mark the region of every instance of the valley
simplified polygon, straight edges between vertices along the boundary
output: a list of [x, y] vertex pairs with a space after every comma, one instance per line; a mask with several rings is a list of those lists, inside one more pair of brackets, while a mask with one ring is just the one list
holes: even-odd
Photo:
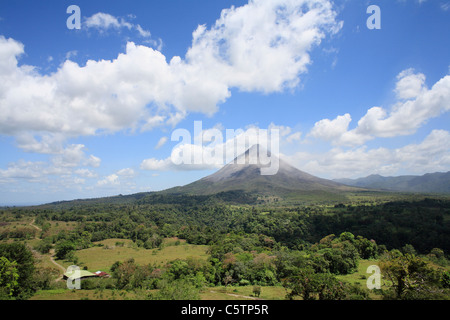
[[[361, 300], [447, 300], [450, 296], [450, 197], [445, 194], [384, 191], [352, 186], [316, 177], [295, 168], [280, 159], [277, 175], [263, 176], [258, 163], [230, 163], [214, 174], [187, 185], [162, 191], [89, 199], [55, 202], [37, 206], [0, 208], [0, 255], [3, 267], [14, 278], [5, 278], [0, 299], [39, 300]], [[73, 264], [91, 276], [81, 280], [80, 290], [68, 289], [62, 272]], [[380, 268], [381, 287], [368, 289], [369, 266]], [[252, 148], [243, 155], [248, 161], [252, 156], [258, 160], [260, 148]], [[398, 274], [399, 266], [408, 266], [405, 274]]]

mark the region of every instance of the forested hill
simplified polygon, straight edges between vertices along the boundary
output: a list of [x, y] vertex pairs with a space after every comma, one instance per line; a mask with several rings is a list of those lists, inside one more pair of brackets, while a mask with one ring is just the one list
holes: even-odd
[[[146, 235], [155, 233], [161, 237], [177, 236], [195, 244], [208, 244], [218, 239], [222, 234], [233, 233], [258, 234], [270, 237], [281, 244], [293, 248], [300, 248], [309, 243], [314, 243], [327, 235], [348, 232], [374, 240], [390, 249], [403, 247], [408, 244], [414, 246], [419, 252], [427, 253], [434, 248], [440, 248], [450, 253], [450, 201], [442, 199], [425, 199], [418, 201], [392, 201], [384, 203], [368, 205], [349, 204], [298, 206], [267, 206], [238, 205], [214, 200], [208, 196], [201, 197], [184, 195], [172, 197], [153, 195], [147, 199], [144, 195], [140, 200], [127, 203], [86, 202], [75, 205], [58, 205], [11, 209], [15, 212], [35, 215], [37, 220], [50, 221], [74, 221], [83, 222], [83, 226], [92, 236], [93, 242], [111, 238], [127, 238], [135, 240], [142, 236], [143, 244], [147, 240]], [[135, 234], [138, 228], [142, 234]]]
[[216, 204], [220, 203], [235, 204], [243, 204], [252, 205], [258, 203], [258, 197], [242, 190], [232, 190], [234, 191], [220, 192], [216, 194], [204, 195], [192, 195], [181, 193], [149, 192], [145, 192], [127, 195], [120, 195], [108, 197], [85, 199], [80, 199], [54, 202], [34, 207], [39, 208], [64, 208], [71, 209], [75, 207], [83, 207], [109, 205], [126, 205], [165, 204], [183, 204], [187, 206], [194, 205]]
[[392, 177], [386, 177], [379, 175], [371, 175], [363, 178], [353, 179], [335, 179], [334, 181], [351, 186], [392, 191], [410, 192], [433, 193], [441, 193], [450, 194], [450, 171], [443, 173], [438, 172], [436, 173], [428, 173], [421, 176], [416, 176], [412, 175]]

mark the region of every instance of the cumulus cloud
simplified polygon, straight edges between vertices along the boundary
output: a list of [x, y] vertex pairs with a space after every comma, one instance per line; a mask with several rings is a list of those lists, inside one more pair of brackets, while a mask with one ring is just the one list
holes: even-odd
[[98, 181], [97, 185], [100, 186], [110, 186], [119, 185], [119, 178], [117, 174], [111, 174], [103, 179]]
[[424, 74], [420, 73], [414, 73], [414, 69], [408, 69], [403, 71], [397, 76], [398, 82], [397, 82], [395, 91], [400, 99], [411, 99], [416, 98], [426, 89], [425, 84], [425, 80], [426, 78]]
[[87, 168], [96, 168], [100, 165], [101, 159], [93, 155], [87, 155], [85, 151], [85, 146], [81, 144], [72, 144], [62, 148], [55, 148], [51, 150], [48, 161], [30, 161], [20, 160], [9, 163], [6, 169], [0, 169], [0, 183], [10, 183], [19, 181], [38, 182], [44, 183], [49, 181], [53, 178], [70, 179], [78, 179], [78, 184], [82, 181], [80, 177], [89, 178], [95, 177], [96, 173]]
[[331, 141], [342, 136], [346, 132], [351, 121], [351, 117], [348, 113], [342, 116], [339, 116], [335, 119], [331, 120], [327, 119], [323, 119], [315, 123], [313, 128], [310, 133], [311, 136], [322, 139]]
[[271, 123], [267, 129], [262, 129], [256, 126], [251, 125], [244, 129], [233, 129], [221, 130], [220, 126], [203, 130], [193, 131], [196, 136], [192, 136], [187, 130], [183, 130], [178, 134], [177, 129], [172, 136], [172, 141], [181, 141], [172, 150], [171, 155], [164, 159], [149, 158], [142, 161], [140, 167], [142, 170], [159, 171], [173, 171], [206, 170], [219, 169], [224, 165], [232, 161], [252, 146], [258, 144], [278, 156], [280, 144], [297, 142], [301, 136], [301, 132], [293, 131], [291, 127], [276, 125]]
[[108, 30], [112, 29], [119, 30], [123, 28], [130, 30], [135, 30], [143, 37], [150, 37], [151, 35], [150, 31], [144, 29], [138, 24], [133, 24], [127, 21], [123, 18], [119, 18], [103, 12], [99, 12], [85, 19], [84, 24], [87, 28], [94, 28], [102, 32], [106, 32]]
[[345, 149], [341, 147], [336, 147], [322, 154], [303, 152], [299, 152], [289, 156], [286, 156], [288, 160], [303, 170], [321, 176], [329, 178], [356, 178], [373, 174], [379, 174], [387, 176], [405, 173], [412, 174], [423, 174], [431, 172], [444, 171], [448, 171], [450, 164], [450, 132], [443, 130], [433, 130], [422, 142], [415, 144], [411, 144], [395, 149], [391, 149], [383, 147], [370, 149], [366, 146], [360, 146], [355, 148]]
[[294, 87], [300, 82], [299, 75], [305, 72], [311, 61], [309, 52], [314, 45], [318, 45], [327, 34], [333, 34], [339, 31], [343, 25], [335, 20], [336, 15], [329, 1], [267, 1], [255, 0], [244, 6], [223, 10], [221, 16], [209, 31], [204, 25], [199, 26], [193, 34], [193, 44], [186, 56], [188, 61], [192, 67], [192, 71], [208, 74], [210, 79], [216, 82], [219, 90], [221, 83], [231, 87], [237, 87], [246, 91], [256, 91], [269, 92], [280, 91], [287, 87]]
[[412, 134], [430, 119], [438, 116], [450, 110], [450, 75], [445, 76], [434, 84], [430, 90], [425, 86], [425, 76], [420, 73], [414, 73], [413, 69], [409, 69], [401, 72], [398, 76], [395, 91], [399, 100], [393, 105], [389, 111], [383, 108], [378, 106], [370, 108], [364, 116], [359, 120], [356, 128], [348, 131], [348, 126], [351, 120], [350, 115], [339, 116], [333, 120], [325, 119], [317, 122], [311, 131], [309, 135], [329, 141], [336, 145], [361, 145], [368, 141], [378, 137], [392, 137]]
[[121, 191], [130, 191], [135, 189], [136, 185], [133, 179], [137, 174], [135, 170], [131, 168], [125, 168], [106, 176], [102, 179], [98, 180], [96, 186], [106, 188], [120, 188]]
[[[22, 137], [18, 145], [31, 152], [53, 153], [62, 137], [73, 137], [128, 130], [148, 130], [159, 125], [175, 125], [192, 111], [211, 115], [218, 110], [218, 106], [230, 97], [232, 87], [244, 91], [276, 92], [295, 87], [311, 62], [310, 51], [328, 35], [338, 32], [342, 26], [337, 20], [331, 2], [327, 0], [254, 0], [243, 6], [223, 10], [220, 17], [211, 28], [201, 25], [193, 33], [192, 44], [184, 58], [175, 57], [168, 61], [162, 53], [149, 47], [129, 42], [125, 51], [112, 60], [88, 60], [84, 66], [67, 60], [51, 75], [40, 75], [36, 67], [18, 64], [18, 58], [25, 53], [23, 44], [13, 39], [0, 38], [0, 134]], [[145, 30], [125, 20], [101, 12], [84, 21], [89, 27], [102, 29], [115, 28], [135, 28], [145, 36]]]

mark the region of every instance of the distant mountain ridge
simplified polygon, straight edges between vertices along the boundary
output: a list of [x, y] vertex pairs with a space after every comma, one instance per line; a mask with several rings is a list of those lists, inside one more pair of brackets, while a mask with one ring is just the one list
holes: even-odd
[[387, 177], [376, 174], [361, 178], [355, 179], [334, 179], [333, 181], [341, 183], [350, 186], [373, 189], [382, 190], [404, 192], [435, 193], [441, 193], [450, 194], [450, 171], [448, 172], [444, 172], [428, 173], [420, 176], [412, 175], [406, 175], [393, 177], [391, 176]]

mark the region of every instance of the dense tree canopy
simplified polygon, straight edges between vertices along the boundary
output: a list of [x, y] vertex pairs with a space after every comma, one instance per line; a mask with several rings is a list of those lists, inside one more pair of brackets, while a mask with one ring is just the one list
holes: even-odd
[[[383, 274], [391, 284], [385, 296], [400, 299], [438, 295], [450, 282], [448, 274], [430, 270], [429, 260], [438, 265], [447, 265], [450, 240], [450, 201], [427, 199], [415, 202], [395, 201], [375, 205], [297, 206], [279, 206], [227, 204], [222, 200], [245, 195], [225, 194], [215, 197], [195, 197], [160, 194], [122, 202], [63, 203], [40, 207], [3, 209], [3, 217], [19, 219], [25, 216], [33, 217], [42, 230], [40, 236], [42, 240], [35, 246], [36, 250], [44, 254], [54, 247], [57, 259], [76, 261], [76, 251], [93, 246], [95, 242], [110, 238], [131, 239], [136, 246], [146, 249], [162, 248], [164, 238], [177, 237], [191, 244], [208, 245], [209, 260], [205, 261], [193, 259], [175, 260], [163, 265], [137, 265], [134, 260], [118, 261], [111, 266], [112, 286], [119, 289], [158, 289], [161, 294], [152, 296], [156, 300], [183, 296], [181, 291], [170, 285], [175, 283], [197, 298], [199, 289], [206, 285], [251, 285], [255, 287], [284, 285], [288, 292], [287, 298], [318, 299], [367, 299], [367, 291], [338, 281], [339, 276], [353, 273], [357, 270], [361, 259], [381, 259]], [[20, 298], [29, 296], [39, 283], [39, 287], [48, 287], [48, 272], [41, 270], [36, 272], [31, 252], [23, 243], [0, 244], [0, 253], [3, 281], [10, 283], [8, 293]], [[62, 221], [75, 223], [75, 228], [49, 234], [50, 224]], [[2, 232], [3, 239], [27, 240], [28, 234], [10, 231]], [[419, 255], [428, 255], [424, 261]]]

